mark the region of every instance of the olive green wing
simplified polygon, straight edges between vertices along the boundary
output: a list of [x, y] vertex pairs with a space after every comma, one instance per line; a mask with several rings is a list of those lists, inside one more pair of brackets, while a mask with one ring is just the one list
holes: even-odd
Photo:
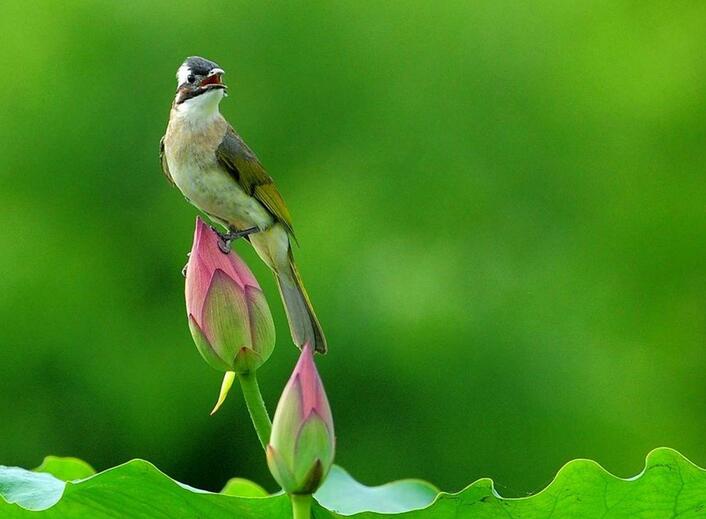
[[294, 235], [290, 213], [284, 201], [271, 178], [264, 169], [255, 155], [232, 128], [229, 128], [216, 152], [217, 160], [235, 179], [245, 192], [253, 196], [265, 206], [277, 222], [281, 223], [293, 238]]
[[163, 173], [170, 183], [174, 185], [174, 182], [169, 171], [168, 165], [165, 152], [165, 148], [164, 141], [165, 137], [163, 136], [160, 140], [160, 150], [159, 152], [161, 165]]

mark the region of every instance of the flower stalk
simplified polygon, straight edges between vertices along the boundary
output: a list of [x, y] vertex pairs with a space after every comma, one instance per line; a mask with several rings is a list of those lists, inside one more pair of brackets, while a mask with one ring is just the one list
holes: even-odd
[[293, 519], [310, 519], [311, 515], [312, 495], [297, 495], [295, 494], [290, 496], [292, 505]]
[[271, 434], [272, 424], [261, 393], [257, 380], [255, 371], [237, 375], [248, 410], [259, 440], [265, 450]]

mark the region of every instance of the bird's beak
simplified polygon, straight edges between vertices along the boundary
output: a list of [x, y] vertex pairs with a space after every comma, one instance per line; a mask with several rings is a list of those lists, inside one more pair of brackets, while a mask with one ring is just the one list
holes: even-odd
[[223, 69], [218, 68], [214, 68], [209, 72], [208, 76], [201, 81], [199, 85], [201, 87], [205, 87], [208, 85], [221, 85], [225, 86], [222, 81], [222, 77], [224, 73]]

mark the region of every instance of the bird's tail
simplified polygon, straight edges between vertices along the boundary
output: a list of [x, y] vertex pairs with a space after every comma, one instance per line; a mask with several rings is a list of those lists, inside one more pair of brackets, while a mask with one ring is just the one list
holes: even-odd
[[308, 342], [319, 353], [326, 353], [327, 347], [325, 336], [300, 277], [290, 249], [289, 254], [289, 263], [287, 269], [277, 269], [276, 274], [278, 285], [285, 307], [293, 340], [297, 345], [301, 347]]
[[[285, 233], [283, 241], [280, 233], [285, 231], [278, 225], [250, 236], [251, 242], [260, 256], [265, 260], [274, 271], [287, 316], [293, 341], [301, 348], [308, 342], [318, 353], [327, 353], [327, 344], [323, 331], [304, 287], [293, 257], [288, 238]], [[286, 252], [283, 250], [286, 239]]]

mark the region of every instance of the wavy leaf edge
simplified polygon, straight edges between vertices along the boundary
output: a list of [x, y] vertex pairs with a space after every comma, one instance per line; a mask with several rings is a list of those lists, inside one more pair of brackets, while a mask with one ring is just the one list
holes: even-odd
[[457, 492], [449, 492], [441, 491], [432, 502], [425, 509], [429, 508], [445, 497], [458, 497], [474, 488], [487, 488], [493, 496], [503, 501], [511, 501], [518, 502], [530, 500], [541, 496], [551, 491], [554, 485], [570, 472], [576, 470], [576, 467], [583, 465], [590, 465], [593, 469], [597, 469], [601, 474], [620, 481], [631, 482], [639, 480], [650, 468], [662, 464], [656, 462], [658, 457], [666, 455], [681, 462], [685, 462], [693, 469], [706, 473], [706, 469], [697, 465], [675, 449], [668, 447], [658, 447], [651, 450], [645, 457], [645, 466], [636, 476], [624, 477], [617, 476], [609, 471], [596, 461], [588, 458], [579, 458], [571, 460], [562, 465], [552, 479], [545, 487], [538, 491], [522, 497], [504, 497], [497, 492], [494, 481], [490, 478], [480, 478]]
[[[489, 478], [478, 479], [457, 492], [439, 492], [433, 484], [414, 478], [395, 481], [372, 487], [366, 489], [383, 489], [402, 482], [422, 483], [438, 492], [434, 499], [427, 506], [412, 508], [406, 511], [430, 509], [442, 500], [449, 498], [456, 498], [474, 490], [483, 491], [504, 502], [520, 502], [535, 499], [551, 491], [561, 480], [569, 475], [581, 472], [581, 467], [586, 467], [602, 476], [625, 482], [639, 481], [649, 470], [664, 465], [685, 463], [692, 469], [706, 474], [706, 470], [700, 467], [674, 449], [666, 447], [658, 447], [649, 452], [645, 458], [645, 466], [637, 475], [625, 478], [614, 475], [597, 462], [589, 459], [581, 458], [569, 461], [562, 466], [550, 482], [541, 490], [528, 496], [507, 498], [501, 496], [495, 488], [493, 480]], [[42, 508], [24, 506], [17, 499], [7, 500], [6, 495], [6, 488], [0, 484], [0, 502], [18, 506], [24, 509], [35, 512], [49, 509], [65, 498], [70, 487], [78, 486], [95, 478], [104, 478], [112, 473], [124, 471], [126, 467], [136, 468], [140, 471], [149, 471], [183, 489], [198, 494], [206, 494], [220, 496], [224, 499], [247, 500], [264, 500], [282, 497], [281, 493], [275, 494], [265, 497], [251, 497], [231, 496], [192, 487], [174, 480], [150, 462], [142, 459], [136, 458], [84, 478], [65, 482], [46, 472], [37, 472], [39, 482], [41, 478], [52, 477], [66, 486], [54, 502]], [[5, 470], [9, 472], [19, 467], [0, 467], [0, 471]], [[341, 471], [350, 477], [347, 471], [339, 467]], [[20, 468], [28, 474], [33, 472]], [[328, 510], [337, 513], [341, 513], [334, 510]]]

